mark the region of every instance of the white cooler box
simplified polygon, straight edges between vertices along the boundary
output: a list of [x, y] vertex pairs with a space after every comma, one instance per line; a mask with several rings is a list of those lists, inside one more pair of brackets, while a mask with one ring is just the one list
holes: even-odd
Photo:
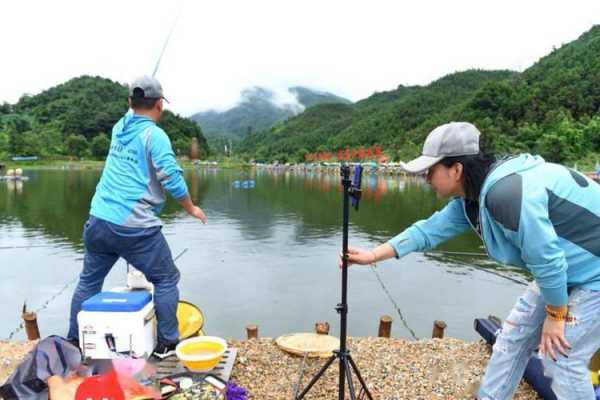
[[85, 301], [82, 305], [82, 310], [78, 313], [79, 335], [80, 344], [84, 357], [95, 359], [107, 359], [116, 358], [123, 354], [138, 358], [145, 358], [150, 356], [156, 344], [156, 318], [151, 294], [146, 291], [134, 291], [130, 292], [102, 292]]

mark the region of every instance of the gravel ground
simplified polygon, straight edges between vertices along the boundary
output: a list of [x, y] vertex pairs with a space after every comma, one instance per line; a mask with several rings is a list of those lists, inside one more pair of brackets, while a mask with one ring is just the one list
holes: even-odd
[[13, 369], [18, 365], [23, 358], [35, 345], [38, 341], [20, 342], [14, 342], [0, 341], [0, 384], [3, 384], [8, 376], [12, 373]]
[[[409, 399], [472, 399], [482, 377], [490, 352], [489, 346], [482, 342], [467, 342], [450, 338], [413, 341], [367, 337], [363, 338], [349, 338], [348, 344], [351, 354], [370, 390], [374, 399], [390, 400]], [[278, 348], [272, 339], [265, 339], [242, 341], [230, 340], [228, 345], [240, 349], [231, 378], [250, 391], [250, 399], [271, 400], [292, 398], [303, 362], [303, 357], [289, 355]], [[23, 357], [33, 346], [34, 342], [20, 343], [0, 342], [0, 383], [4, 381]], [[336, 361], [305, 397], [309, 399], [331, 400], [338, 399], [337, 389], [338, 371]], [[325, 359], [310, 359], [306, 360], [301, 388], [303, 388], [324, 363]], [[521, 400], [539, 398], [526, 383], [521, 383], [515, 398]], [[355, 388], [359, 388], [358, 381], [354, 379]]]
[[[374, 399], [396, 400], [403, 399], [473, 399], [490, 353], [489, 346], [481, 342], [466, 342], [454, 339], [433, 339], [414, 341], [366, 337], [349, 339], [348, 346], [355, 361]], [[241, 349], [232, 376], [236, 382], [250, 391], [252, 399], [270, 400], [293, 398], [294, 388], [298, 381], [300, 371], [304, 357], [291, 356], [279, 350], [271, 339], [243, 341], [230, 341], [231, 345]], [[315, 385], [307, 395], [305, 399], [338, 399], [338, 370], [336, 361]], [[302, 389], [324, 363], [325, 359], [306, 359]], [[526, 383], [522, 383], [514, 399], [539, 399], [537, 395]], [[354, 379], [355, 389], [359, 382]]]

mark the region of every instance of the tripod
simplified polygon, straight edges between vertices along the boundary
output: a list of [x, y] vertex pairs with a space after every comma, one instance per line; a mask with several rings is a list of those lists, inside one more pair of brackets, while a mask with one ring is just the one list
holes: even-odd
[[354, 172], [354, 180], [350, 181], [350, 169], [348, 165], [342, 165], [341, 172], [343, 189], [343, 235], [342, 280], [342, 301], [334, 308], [340, 315], [340, 349], [334, 352], [324, 365], [312, 379], [302, 392], [297, 396], [295, 400], [302, 399], [336, 359], [339, 359], [339, 400], [344, 400], [345, 383], [347, 379], [350, 398], [356, 400], [354, 385], [352, 379], [352, 369], [361, 384], [361, 390], [358, 395], [362, 398], [362, 392], [371, 400], [373, 399], [355, 363], [346, 347], [347, 325], [347, 314], [348, 310], [347, 299], [347, 295], [348, 239], [349, 207], [349, 200], [352, 196], [352, 205], [357, 211], [361, 193], [361, 184], [362, 166], [356, 166]]

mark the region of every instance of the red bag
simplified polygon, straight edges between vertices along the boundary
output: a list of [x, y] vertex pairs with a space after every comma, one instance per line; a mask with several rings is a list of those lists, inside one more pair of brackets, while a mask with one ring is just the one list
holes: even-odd
[[108, 399], [113, 400], [125, 400], [125, 396], [120, 384], [116, 373], [113, 371], [106, 374], [93, 376], [85, 378], [76, 391], [75, 400], [104, 400]]

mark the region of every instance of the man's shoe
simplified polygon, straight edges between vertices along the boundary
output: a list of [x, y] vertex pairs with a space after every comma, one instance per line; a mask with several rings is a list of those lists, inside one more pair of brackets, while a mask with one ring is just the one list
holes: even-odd
[[163, 359], [167, 358], [176, 354], [175, 349], [177, 345], [177, 343], [161, 343], [159, 342], [153, 351], [152, 356], [158, 359]]

